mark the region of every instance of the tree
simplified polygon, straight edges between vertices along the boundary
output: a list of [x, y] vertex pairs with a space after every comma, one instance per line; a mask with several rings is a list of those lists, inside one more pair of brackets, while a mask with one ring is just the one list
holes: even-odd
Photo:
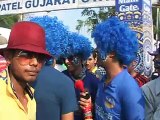
[[76, 27], [76, 30], [80, 31], [82, 28], [86, 26], [87, 28], [87, 32], [90, 32], [94, 29], [95, 25], [103, 21], [111, 16], [115, 14], [115, 7], [101, 7], [101, 9], [100, 7], [98, 11], [97, 11], [92, 8], [87, 8], [82, 11], [81, 15], [85, 17], [88, 17], [84, 20], [77, 20], [78, 23]]
[[3, 15], [5, 16], [1, 16], [0, 19], [0, 27], [11, 28], [12, 25], [19, 20], [19, 15]]
[[[160, 27], [160, 12], [158, 12], [159, 10], [158, 9], [160, 9], [160, 8], [157, 7], [154, 7], [152, 8], [152, 17], [153, 17], [153, 33], [154, 33], [154, 39], [160, 41], [160, 30], [159, 27]], [[157, 12], [158, 12], [158, 15]], [[157, 21], [157, 20], [159, 20]], [[158, 11], [157, 10], [158, 10]], [[156, 36], [157, 36], [157, 37]]]

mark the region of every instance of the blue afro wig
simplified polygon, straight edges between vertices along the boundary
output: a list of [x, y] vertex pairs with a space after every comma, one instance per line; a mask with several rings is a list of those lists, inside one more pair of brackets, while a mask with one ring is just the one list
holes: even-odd
[[136, 59], [136, 55], [138, 50], [138, 40], [136, 36], [136, 33], [129, 28], [128, 24], [121, 21], [116, 17], [112, 17], [97, 25], [94, 30], [92, 34], [92, 36], [94, 39], [98, 49], [101, 55], [102, 59], [106, 58], [106, 57], [109, 53], [113, 52], [116, 54], [116, 58], [120, 61], [123, 63], [121, 64], [129, 65], [132, 61]]
[[37, 17], [32, 17], [28, 19], [31, 21], [37, 23], [44, 28], [46, 35], [46, 45], [47, 49], [51, 55], [52, 55], [57, 58], [59, 58], [61, 56], [65, 56], [65, 54], [68, 44], [68, 37], [69, 33], [67, 27], [64, 26], [62, 22], [57, 19], [57, 17], [41, 16]]
[[68, 56], [77, 55], [81, 55], [79, 56], [83, 59], [81, 60], [86, 60], [90, 55], [92, 51], [91, 43], [88, 38], [87, 38], [83, 36], [73, 32], [74, 33], [70, 33], [69, 38], [69, 43], [68, 54], [67, 52]]

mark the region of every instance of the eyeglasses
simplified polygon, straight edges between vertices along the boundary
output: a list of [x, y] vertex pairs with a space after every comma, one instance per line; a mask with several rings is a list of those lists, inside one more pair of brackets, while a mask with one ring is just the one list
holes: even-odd
[[32, 52], [25, 51], [21, 51], [16, 55], [18, 56], [16, 56], [19, 62], [19, 64], [24, 65], [28, 65], [31, 61], [34, 57], [36, 59], [38, 63], [42, 63], [43, 64], [46, 60], [46, 56], [45, 55]]

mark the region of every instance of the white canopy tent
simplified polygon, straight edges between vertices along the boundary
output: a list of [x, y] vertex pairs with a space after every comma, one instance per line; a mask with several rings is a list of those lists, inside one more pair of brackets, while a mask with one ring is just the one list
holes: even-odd
[[[7, 28], [0, 27], [0, 36], [4, 37], [4, 38], [8, 41], [10, 33], [11, 30]], [[5, 48], [7, 45], [7, 41], [6, 44], [0, 45], [0, 48]]]

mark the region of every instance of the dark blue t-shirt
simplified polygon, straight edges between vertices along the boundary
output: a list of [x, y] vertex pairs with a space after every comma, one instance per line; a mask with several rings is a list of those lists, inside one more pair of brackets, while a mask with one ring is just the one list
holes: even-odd
[[[98, 85], [100, 80], [94, 75], [91, 73], [87, 71], [85, 71], [85, 77], [83, 79], [85, 89], [87, 89], [91, 96], [93, 103], [95, 102], [96, 92], [97, 94]], [[84, 117], [82, 111], [78, 110], [79, 111], [76, 111], [74, 115], [75, 119], [73, 120], [84, 120]], [[80, 98], [80, 92], [79, 90], [75, 88], [77, 99], [78, 102]], [[74, 81], [72, 77], [67, 70], [66, 70], [64, 71], [63, 72], [63, 73], [70, 77], [72, 80], [74, 84], [75, 79]]]
[[76, 97], [75, 93], [74, 86], [73, 82], [66, 76], [62, 73], [50, 66], [44, 66], [38, 76], [37, 79], [36, 83], [34, 84], [35, 88], [35, 97], [37, 105], [37, 113], [36, 115], [37, 119], [35, 120], [59, 120], [61, 119], [61, 115], [64, 114], [71, 112], [75, 112], [73, 111], [77, 110], [77, 104]]
[[144, 99], [142, 95], [142, 92], [138, 85], [131, 75], [128, 73], [126, 69], [120, 73], [107, 85], [105, 82], [106, 78], [103, 78], [102, 83], [100, 83], [98, 89], [97, 94], [95, 107], [96, 109], [96, 120], [144, 120]]

